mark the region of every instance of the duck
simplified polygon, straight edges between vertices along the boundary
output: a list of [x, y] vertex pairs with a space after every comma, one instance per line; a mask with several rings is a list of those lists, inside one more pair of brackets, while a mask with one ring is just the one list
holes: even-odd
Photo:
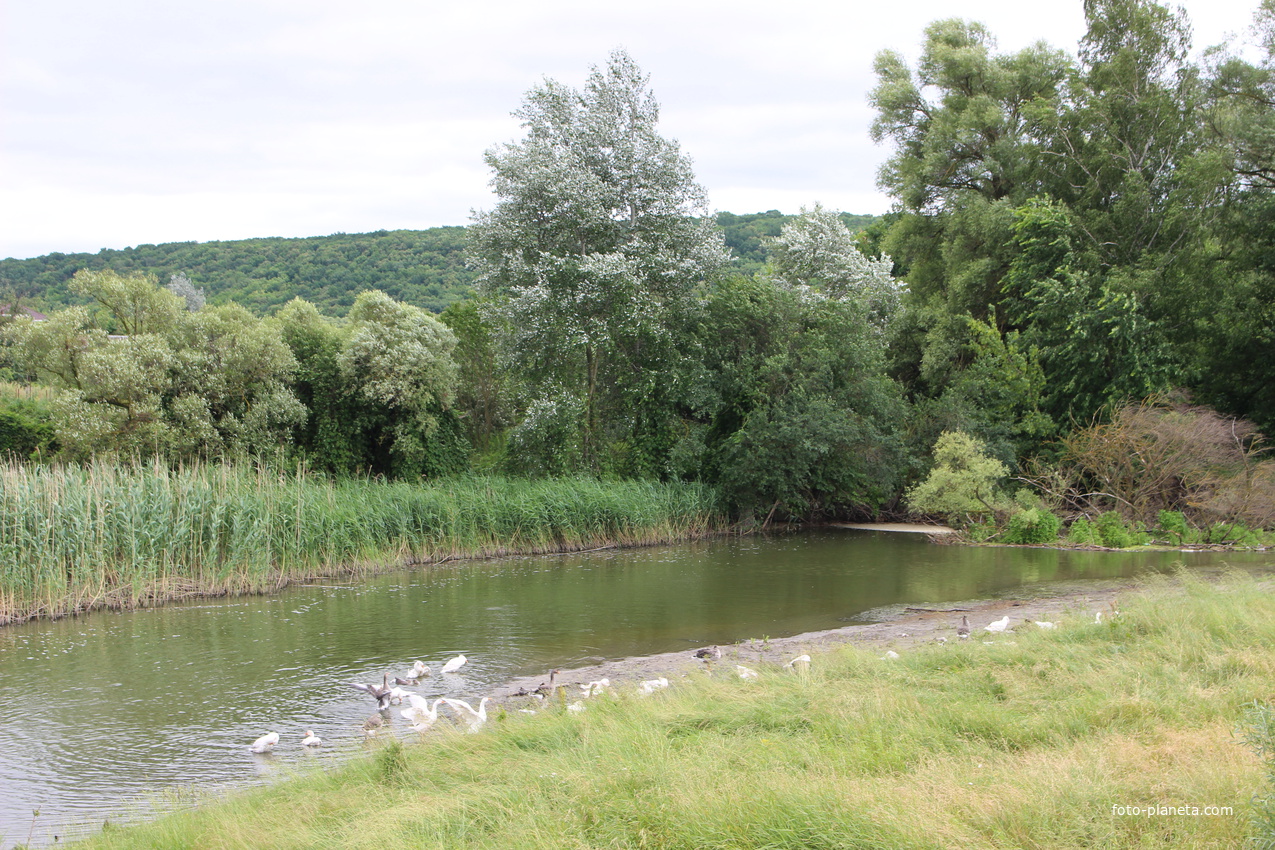
[[250, 752], [257, 754], [262, 754], [270, 751], [278, 742], [281, 736], [276, 732], [270, 732], [255, 740], [249, 747]]
[[305, 735], [300, 744], [305, 747], [317, 747], [322, 745], [322, 739], [317, 736], [310, 730], [306, 730]]
[[431, 727], [438, 720], [438, 704], [444, 700], [442, 698], [436, 699], [432, 704], [427, 700], [412, 693], [408, 698], [410, 706], [400, 711], [401, 715], [412, 722], [412, 727], [415, 731], [422, 732]]
[[1004, 632], [1008, 627], [1010, 620], [1009, 616], [1007, 615], [1002, 618], [991, 623], [984, 627], [985, 631], [992, 632]]
[[467, 662], [467, 658], [461, 654], [447, 661], [441, 669], [441, 673], [445, 674], [452, 673], [464, 666]]
[[377, 700], [378, 710], [384, 710], [389, 707], [392, 696], [392, 690], [388, 682], [388, 673], [383, 675], [383, 682], [382, 686], [377, 686], [350, 682], [346, 683], [348, 686], [360, 691], [367, 693]]
[[968, 621], [967, 616], [963, 614], [961, 618], [961, 623], [957, 630], [957, 635], [959, 639], [966, 639], [971, 635], [971, 630]]
[[492, 697], [483, 697], [480, 701], [478, 709], [474, 709], [469, 703], [463, 700], [453, 699], [444, 697], [439, 700], [444, 702], [469, 724], [468, 732], [477, 732], [487, 720], [486, 704], [491, 701]]

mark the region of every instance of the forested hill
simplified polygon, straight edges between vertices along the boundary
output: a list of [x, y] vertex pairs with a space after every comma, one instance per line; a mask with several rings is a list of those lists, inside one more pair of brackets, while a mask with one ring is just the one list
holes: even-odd
[[[67, 288], [67, 281], [80, 269], [153, 272], [165, 283], [173, 273], [184, 273], [214, 303], [233, 301], [259, 314], [269, 314], [298, 295], [330, 315], [344, 315], [362, 290], [380, 289], [395, 299], [437, 312], [468, 293], [474, 276], [464, 262], [465, 227], [454, 226], [417, 230], [400, 230], [301, 238], [262, 238], [232, 241], [170, 243], [88, 253], [54, 253], [36, 258], [0, 260], [0, 292], [4, 301], [16, 298], [23, 304], [47, 311], [79, 301]], [[742, 215], [719, 213], [718, 219], [743, 271], [754, 271], [764, 263], [767, 251], [763, 237], [776, 236], [790, 216], [774, 211]], [[874, 216], [843, 214], [848, 227], [856, 231], [868, 226]]]

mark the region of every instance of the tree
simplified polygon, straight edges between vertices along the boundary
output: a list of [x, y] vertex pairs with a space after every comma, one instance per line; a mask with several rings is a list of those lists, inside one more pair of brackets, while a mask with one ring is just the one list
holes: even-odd
[[833, 298], [848, 298], [866, 306], [870, 321], [882, 330], [898, 310], [902, 287], [892, 274], [893, 261], [887, 255], [875, 260], [865, 257], [858, 249], [855, 238], [838, 213], [826, 210], [817, 204], [811, 210], [803, 207], [800, 216], [783, 226], [780, 235], [771, 242], [772, 272], [776, 279], [793, 288], [808, 288]]
[[[581, 91], [549, 79], [529, 92], [517, 115], [526, 131], [523, 141], [496, 146], [485, 154], [499, 202], [492, 211], [476, 213], [470, 232], [471, 257], [502, 349], [525, 382], [528, 415], [513, 436], [527, 458], [576, 454], [585, 468], [600, 469], [606, 443], [625, 442], [644, 429], [658, 429], [669, 415], [669, 371], [677, 366], [679, 330], [696, 307], [696, 288], [728, 259], [720, 236], [707, 214], [705, 197], [678, 145], [657, 133], [659, 107], [648, 89], [648, 78], [624, 51], [614, 51], [605, 69], [594, 67]], [[546, 446], [532, 439], [545, 421], [557, 423], [549, 431], [575, 445]]]
[[944, 514], [953, 522], [968, 518], [972, 515], [987, 515], [995, 512], [999, 498], [998, 485], [1007, 475], [1008, 471], [1004, 464], [986, 455], [986, 448], [982, 442], [960, 431], [942, 433], [934, 447], [934, 467], [924, 481], [908, 490], [906, 497], [909, 507], [915, 512]]

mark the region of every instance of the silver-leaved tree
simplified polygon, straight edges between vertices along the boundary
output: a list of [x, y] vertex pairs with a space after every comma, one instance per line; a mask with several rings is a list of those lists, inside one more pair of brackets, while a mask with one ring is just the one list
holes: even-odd
[[503, 352], [523, 382], [523, 417], [512, 436], [518, 455], [528, 466], [554, 472], [610, 468], [621, 472], [652, 473], [674, 430], [684, 352], [679, 351], [698, 304], [697, 293], [707, 278], [728, 261], [726, 250], [688, 160], [676, 143], [657, 132], [659, 107], [648, 88], [648, 78], [626, 52], [614, 51], [605, 67], [594, 67], [581, 91], [549, 79], [530, 91], [515, 116], [523, 120], [524, 139], [490, 148], [485, 157], [493, 172], [491, 184], [499, 199], [493, 210], [475, 213], [470, 233], [471, 261], [479, 273], [477, 284]]

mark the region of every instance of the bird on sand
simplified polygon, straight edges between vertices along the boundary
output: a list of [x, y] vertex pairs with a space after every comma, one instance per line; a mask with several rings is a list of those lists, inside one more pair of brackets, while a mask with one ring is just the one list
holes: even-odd
[[716, 645], [698, 650], [694, 653], [694, 657], [707, 661], [714, 660], [719, 660], [722, 656], [721, 649]]
[[467, 663], [467, 659], [462, 653], [448, 661], [441, 669], [441, 673], [445, 674], [452, 673], [458, 670]]
[[249, 747], [250, 752], [257, 754], [262, 754], [271, 750], [278, 742], [280, 738], [279, 734], [275, 732], [270, 732], [256, 739]]
[[644, 696], [648, 696], [658, 690], [669, 687], [669, 680], [663, 676], [659, 678], [640, 682], [638, 688], [640, 694]]
[[389, 707], [392, 697], [392, 689], [388, 682], [388, 674], [383, 674], [383, 684], [379, 686], [348, 682], [347, 685], [357, 690], [367, 693], [377, 700], [378, 710], [384, 710]]
[[971, 630], [968, 621], [967, 616], [963, 614], [961, 619], [961, 623], [957, 630], [958, 639], [966, 639], [970, 636]]
[[546, 697], [552, 695], [555, 687], [555, 681], [557, 676], [561, 671], [557, 669], [552, 669], [549, 674], [549, 678], [547, 683], [541, 683], [531, 694]]
[[1002, 618], [991, 623], [984, 627], [985, 631], [992, 632], [1004, 632], [1008, 627], [1010, 619], [1008, 615], [1007, 615]]
[[322, 745], [322, 739], [317, 736], [310, 730], [306, 730], [305, 736], [301, 742], [302, 746], [309, 747], [316, 747]]
[[609, 678], [603, 678], [599, 680], [589, 682], [580, 686], [584, 697], [593, 697], [604, 693], [608, 691], [610, 687], [610, 683]]
[[798, 671], [808, 669], [812, 659], [807, 653], [794, 658], [790, 661], [785, 663], [784, 667]]
[[738, 676], [742, 679], [753, 679], [758, 678], [758, 673], [750, 668], [742, 665], [736, 665], [736, 669]]

